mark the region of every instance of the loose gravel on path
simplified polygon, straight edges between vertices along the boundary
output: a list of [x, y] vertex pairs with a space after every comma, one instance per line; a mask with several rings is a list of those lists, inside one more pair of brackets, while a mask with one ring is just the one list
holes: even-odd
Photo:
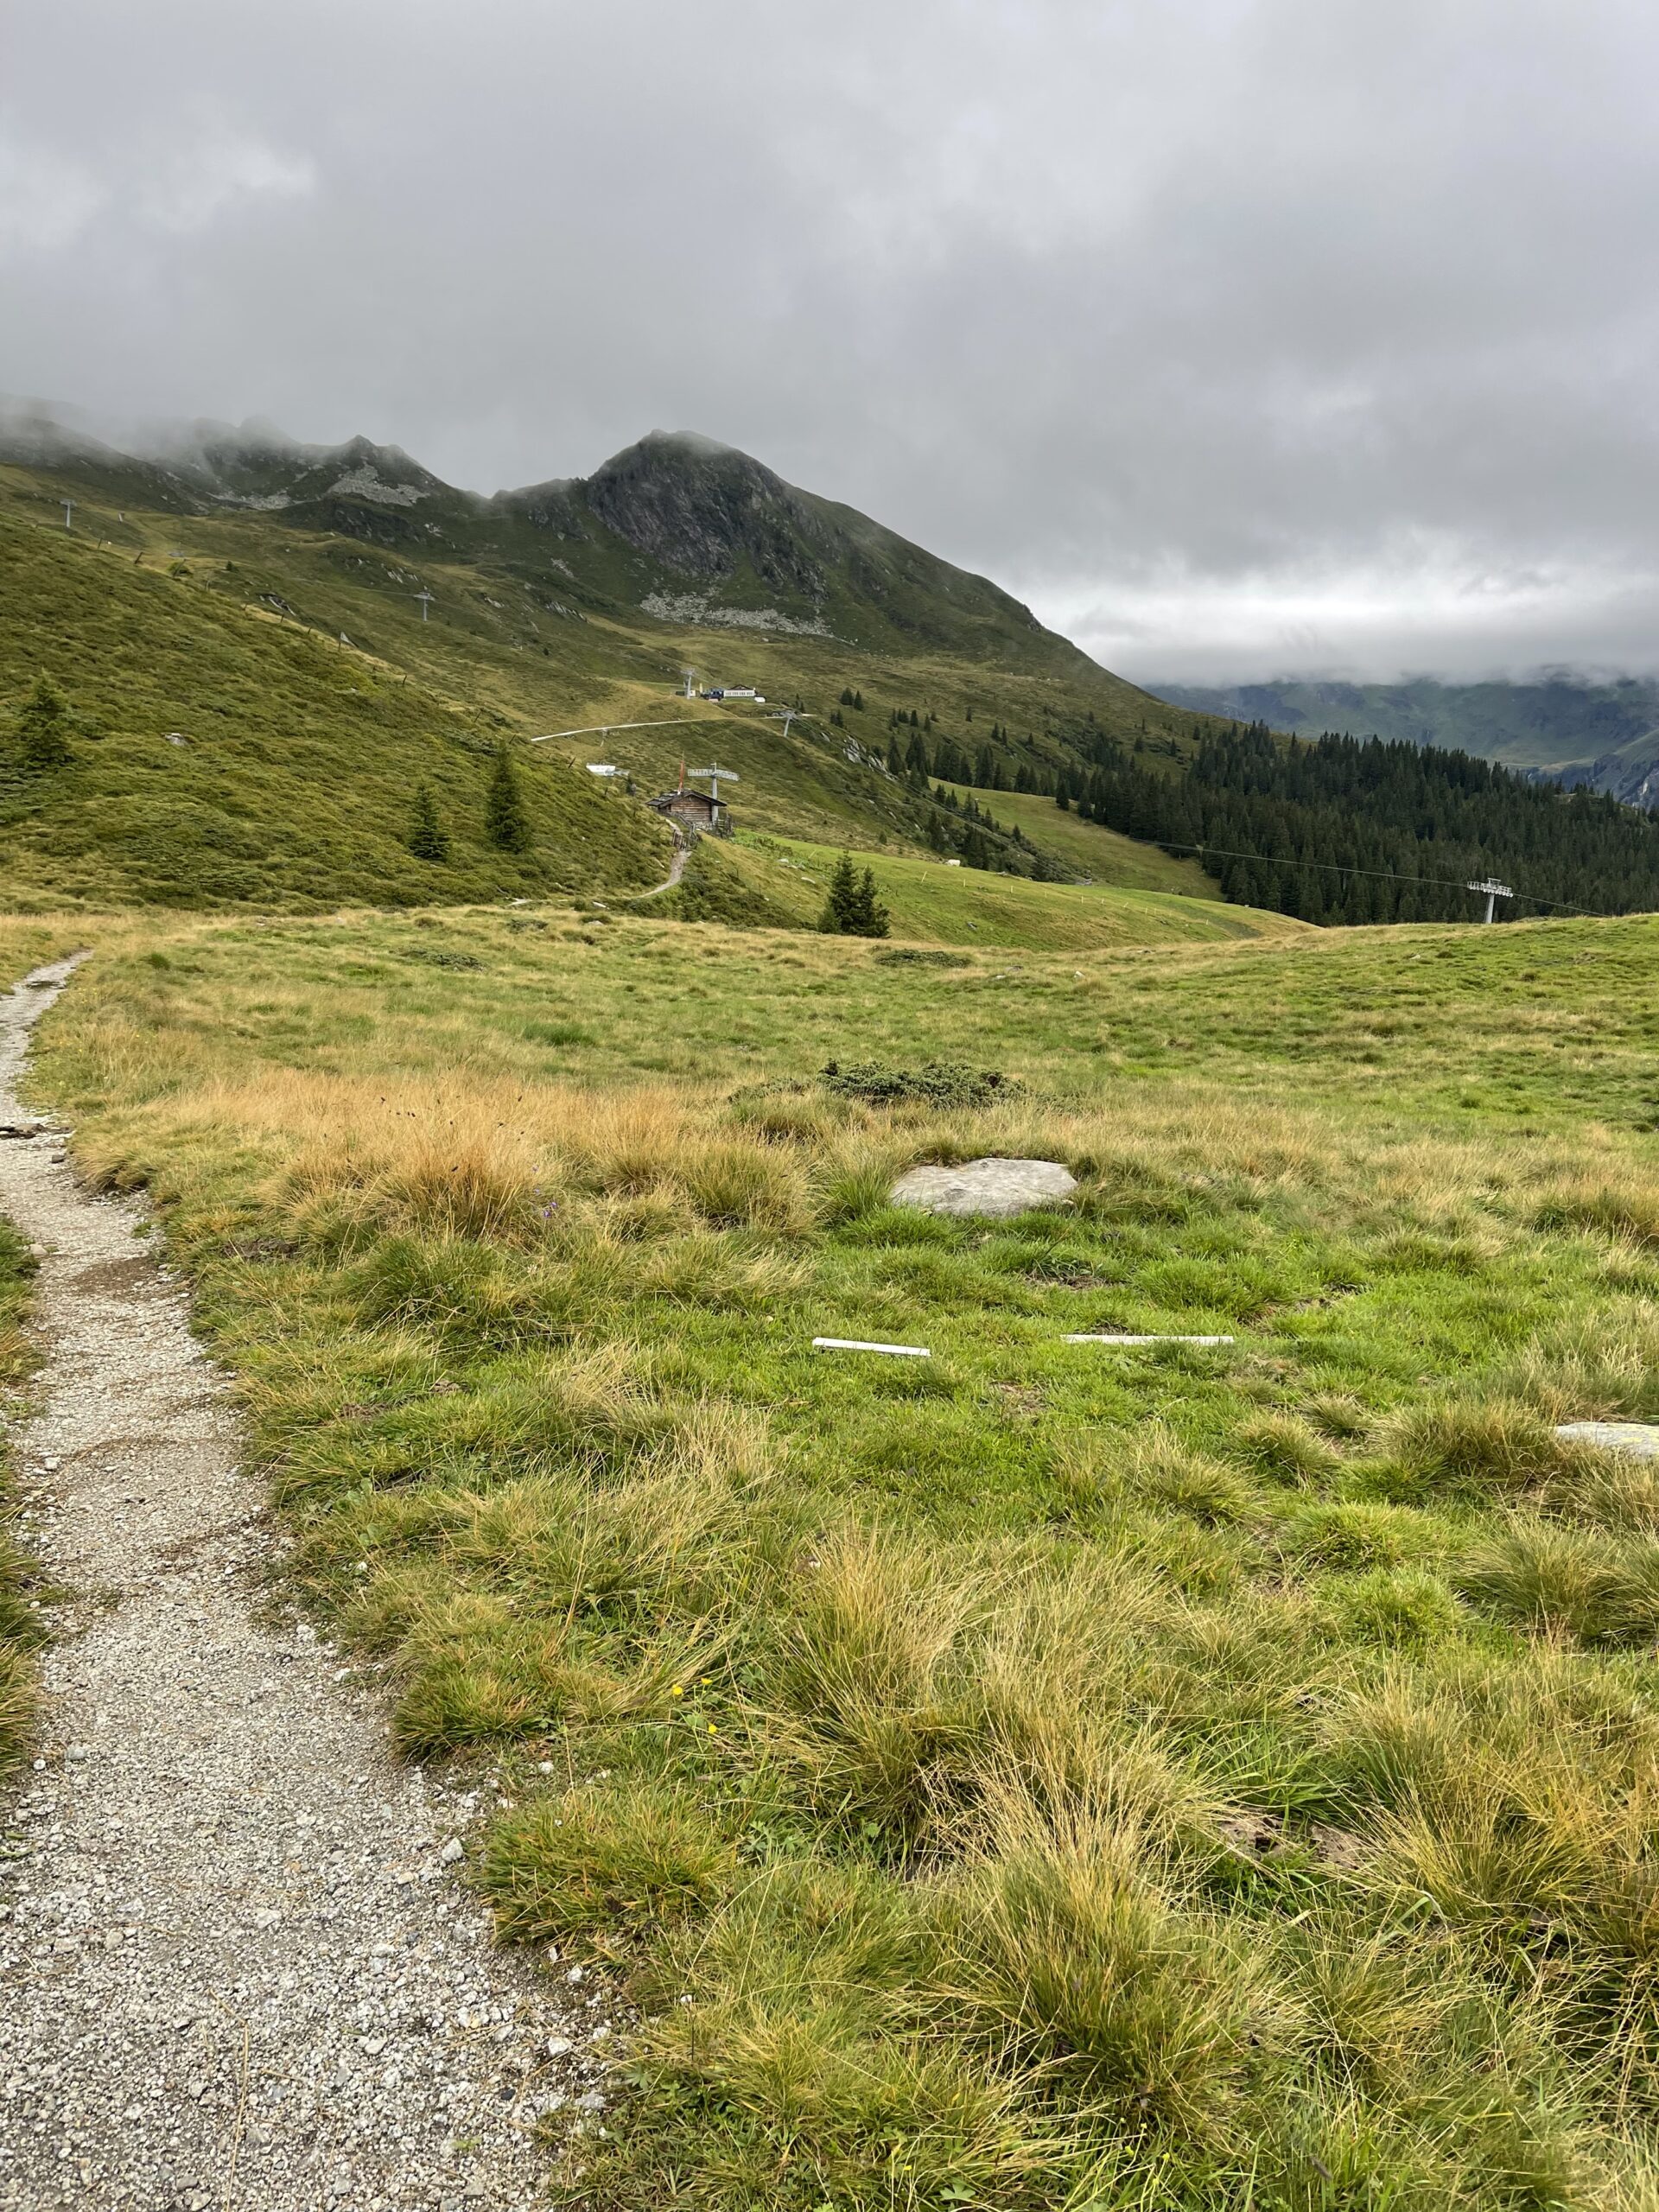
[[[516, 2211], [534, 2202], [539, 2157], [530, 2133], [538, 2113], [569, 2107], [599, 2126], [604, 2026], [579, 1976], [493, 1951], [484, 1916], [454, 1879], [478, 1797], [445, 1793], [389, 1756], [383, 1717], [312, 1629], [257, 1618], [249, 1592], [276, 1544], [258, 1484], [238, 1468], [239, 1426], [223, 1378], [190, 1337], [185, 1294], [137, 1239], [143, 1208], [83, 1192], [52, 1131], [0, 1141], [0, 1208], [41, 1253], [35, 1322], [44, 1357], [37, 1411], [19, 1439], [31, 1548], [73, 1599], [52, 1615], [60, 1639], [45, 1652], [46, 1724], [34, 1769], [0, 1810], [0, 2208], [196, 2208], [196, 2212]], [[33, 1020], [69, 978], [63, 963], [0, 999], [0, 1122], [29, 1123], [13, 1091]]]

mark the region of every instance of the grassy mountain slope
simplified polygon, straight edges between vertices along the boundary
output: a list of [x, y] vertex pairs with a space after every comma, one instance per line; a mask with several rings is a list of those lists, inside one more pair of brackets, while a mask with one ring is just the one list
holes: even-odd
[[[1234, 741], [1226, 723], [1153, 700], [1096, 666], [996, 588], [707, 441], [653, 435], [585, 479], [486, 499], [452, 489], [392, 448], [300, 448], [269, 434], [207, 429], [143, 461], [35, 446], [0, 475], [0, 511], [16, 518], [20, 559], [89, 558], [163, 574], [168, 585], [248, 618], [251, 607], [314, 634], [338, 658], [406, 679], [431, 715], [432, 773], [461, 831], [455, 868], [425, 895], [474, 897], [488, 884], [537, 888], [475, 847], [478, 800], [443, 733], [556, 741], [575, 775], [540, 764], [539, 884], [638, 886], [661, 833], [612, 793], [605, 814], [587, 811], [585, 762], [604, 751], [646, 791], [715, 758], [736, 771], [740, 827], [876, 851], [950, 850], [974, 867], [1048, 879], [1084, 874], [1137, 886], [1171, 880], [1147, 842], [1205, 849], [1204, 865], [1229, 896], [1332, 923], [1425, 913], [1419, 882], [1467, 876], [1471, 854], [1534, 897], [1614, 912], [1650, 895], [1643, 824], [1608, 822], [1576, 838], [1555, 795], [1477, 792], [1469, 831], [1451, 850], [1439, 813], [1401, 803], [1383, 822], [1341, 761], [1290, 755], [1247, 766], [1264, 788], [1233, 791], [1214, 761]], [[82, 821], [56, 822], [51, 789], [33, 792], [27, 895], [58, 882], [78, 895], [95, 894], [105, 851], [122, 851], [119, 895], [229, 896], [236, 867], [213, 865], [213, 849], [254, 872], [257, 896], [384, 899], [410, 895], [384, 791], [423, 772], [419, 754], [402, 751], [362, 810], [328, 798], [373, 764], [335, 735], [340, 700], [311, 717], [327, 741], [293, 766], [319, 801], [315, 859], [266, 861], [264, 823], [294, 820], [268, 798], [196, 839], [197, 858], [141, 866], [121, 825], [90, 843]], [[1003, 837], [932, 801], [933, 778], [1017, 799], [1062, 790], [1120, 838], [1080, 852], [1058, 810], [1002, 808]], [[99, 631], [41, 623], [13, 648], [33, 664], [99, 667]], [[684, 666], [722, 687], [758, 686], [769, 703], [685, 699]], [[205, 723], [224, 703], [208, 683], [179, 686], [175, 717]], [[1389, 912], [1373, 912], [1372, 878], [1391, 887]], [[73, 533], [61, 528], [65, 493], [77, 499]], [[1309, 892], [1346, 885], [1336, 905]], [[356, 855], [357, 821], [374, 835]], [[786, 734], [779, 705], [799, 709]]]
[[1157, 846], [1132, 839], [1071, 810], [1058, 810], [1052, 799], [1009, 791], [976, 791], [966, 786], [950, 786], [960, 801], [971, 797], [1000, 823], [1019, 827], [1034, 844], [1062, 859], [1084, 881], [1218, 900], [1221, 895], [1215, 883], [1192, 860], [1173, 857]]
[[[1182, 945], [1281, 938], [1302, 932], [1307, 925], [1278, 914], [1160, 890], [1037, 881], [946, 866], [936, 858], [868, 850], [858, 857], [871, 868], [895, 942], [956, 946], [992, 945], [1046, 952], [1108, 950], [1130, 945]], [[691, 918], [735, 919], [746, 911], [779, 925], [816, 929], [837, 855], [832, 849], [800, 841], [747, 836], [734, 844], [700, 845], [683, 889], [667, 909]], [[721, 877], [736, 878], [732, 892], [724, 892]]]
[[[670, 840], [652, 817], [612, 805], [564, 760], [524, 750], [518, 766], [536, 842], [523, 857], [496, 851], [484, 841], [484, 795], [501, 731], [494, 721], [368, 658], [218, 592], [0, 512], [0, 582], [9, 617], [0, 632], [0, 696], [20, 697], [36, 670], [48, 667], [65, 683], [78, 715], [72, 766], [46, 774], [24, 772], [13, 745], [0, 740], [0, 833], [4, 849], [3, 893], [10, 903], [92, 900], [410, 903], [654, 881], [664, 873]], [[415, 783], [429, 782], [454, 843], [449, 864], [416, 861], [403, 843]]]
[[[0, 434], [0, 509], [52, 542], [63, 541], [61, 499], [75, 499], [72, 547], [107, 547], [207, 596], [264, 608], [337, 645], [340, 637], [460, 712], [524, 738], [607, 721], [671, 722], [659, 735], [630, 731], [606, 747], [645, 785], [672, 780], [682, 750], [723, 753], [742, 774], [741, 817], [754, 827], [843, 842], [917, 842], [923, 823], [913, 796], [882, 772], [892, 710], [918, 711], [971, 752], [995, 724], [1007, 763], [1065, 764], [1078, 734], [1137, 730], [1151, 702], [1042, 627], [1008, 596], [843, 509], [794, 490], [744, 456], [683, 437], [648, 439], [587, 480], [482, 499], [442, 485], [397, 451], [358, 441], [325, 454], [240, 434], [207, 433], [161, 461], [134, 461], [62, 434]], [[681, 668], [690, 662], [708, 683], [746, 683], [809, 710], [786, 737], [769, 709], [683, 701]], [[84, 667], [96, 659], [99, 639], [89, 633], [18, 640], [32, 666], [49, 647]], [[579, 764], [599, 748], [580, 738], [563, 749]], [[866, 702], [831, 721], [848, 687]]]

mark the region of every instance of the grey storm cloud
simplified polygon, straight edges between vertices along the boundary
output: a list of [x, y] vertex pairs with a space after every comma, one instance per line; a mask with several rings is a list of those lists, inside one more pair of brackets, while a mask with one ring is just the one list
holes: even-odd
[[1140, 677], [1659, 665], [1659, 12], [1639, 0], [290, 0], [278, 10], [234, 0], [29, 0], [8, 11], [0, 65], [0, 388], [77, 404], [106, 417], [260, 416], [319, 442], [364, 432], [477, 489], [583, 472], [652, 426], [703, 429], [1014, 588], [1108, 663]]

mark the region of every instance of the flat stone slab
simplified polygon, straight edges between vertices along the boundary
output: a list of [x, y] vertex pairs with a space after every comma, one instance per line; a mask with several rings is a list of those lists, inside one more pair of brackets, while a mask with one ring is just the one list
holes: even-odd
[[1079, 1185], [1064, 1165], [1047, 1160], [988, 1157], [955, 1166], [922, 1166], [911, 1169], [891, 1188], [891, 1202], [947, 1216], [1007, 1218], [1036, 1208], [1068, 1204]]
[[1620, 1452], [1642, 1459], [1659, 1459], [1659, 1424], [1607, 1421], [1580, 1421], [1558, 1426], [1554, 1433], [1561, 1440]]

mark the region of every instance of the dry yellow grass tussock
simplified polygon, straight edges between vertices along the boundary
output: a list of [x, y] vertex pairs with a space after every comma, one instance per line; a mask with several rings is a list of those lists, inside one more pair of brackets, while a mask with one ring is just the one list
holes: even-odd
[[472, 1079], [378, 1081], [348, 1075], [271, 1069], [252, 1082], [207, 1081], [165, 1110], [177, 1133], [213, 1130], [258, 1148], [271, 1162], [270, 1197], [297, 1209], [345, 1199], [372, 1217], [440, 1234], [509, 1239], [550, 1218], [560, 1192], [569, 1187], [627, 1198], [669, 1187], [702, 1188], [717, 1198], [734, 1178], [730, 1145], [709, 1145], [707, 1109], [672, 1090], [588, 1090], [573, 1086]]

